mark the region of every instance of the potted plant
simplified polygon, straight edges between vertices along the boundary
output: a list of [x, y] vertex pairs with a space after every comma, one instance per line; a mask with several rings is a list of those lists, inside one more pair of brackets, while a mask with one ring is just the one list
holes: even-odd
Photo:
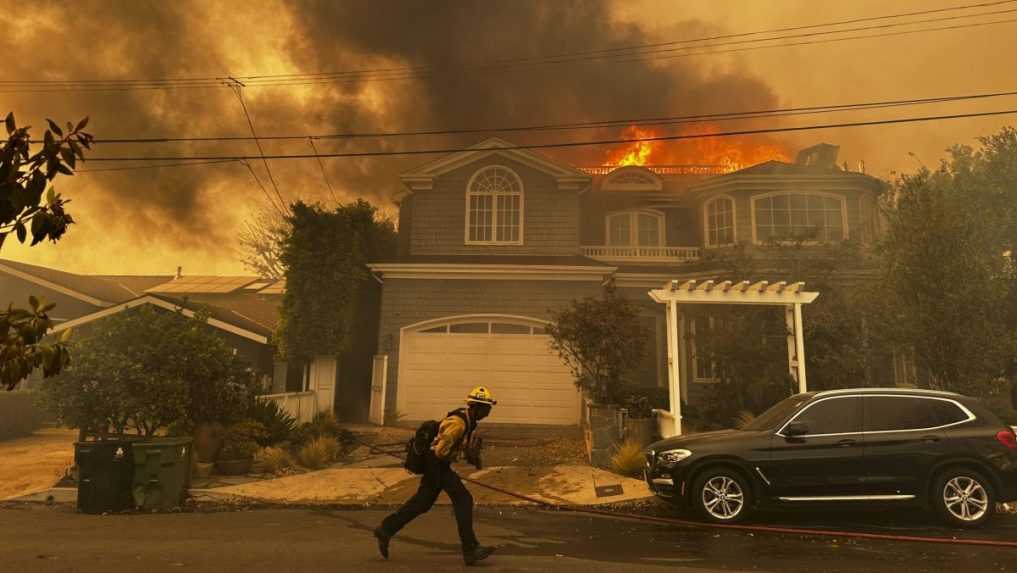
[[215, 467], [218, 472], [225, 475], [239, 475], [249, 473], [253, 465], [254, 457], [260, 448], [258, 440], [263, 439], [266, 434], [264, 427], [256, 422], [247, 421], [230, 426], [225, 434], [222, 448], [219, 453], [219, 458], [215, 463]]

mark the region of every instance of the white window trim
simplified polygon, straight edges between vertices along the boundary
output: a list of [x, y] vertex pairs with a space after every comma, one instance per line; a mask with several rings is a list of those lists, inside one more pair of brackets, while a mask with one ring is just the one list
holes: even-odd
[[[841, 213], [843, 232], [842, 241], [847, 241], [850, 236], [850, 232], [848, 224], [847, 203], [847, 198], [843, 195], [824, 191], [802, 190], [781, 190], [783, 191], [768, 192], [751, 197], [750, 208], [752, 238], [753, 244], [758, 245], [766, 244], [758, 240], [758, 230], [757, 226], [755, 205], [758, 200], [775, 196], [803, 194], [804, 195], [813, 195], [837, 199], [841, 204]], [[817, 245], [829, 243], [826, 241], [820, 241], [811, 240], [802, 242], [806, 245]], [[788, 241], [780, 241], [785, 243]]]
[[[500, 164], [494, 164], [482, 167], [473, 174], [467, 183], [465, 201], [464, 236], [464, 244], [469, 245], [524, 245], [525, 213], [525, 191], [521, 177], [510, 167]], [[519, 188], [519, 239], [515, 241], [500, 241], [492, 239], [491, 241], [476, 241], [470, 239], [470, 217], [471, 197], [476, 196], [493, 196], [492, 205], [492, 238], [497, 237], [497, 197], [502, 195], [507, 196], [513, 196], [517, 194], [505, 193], [498, 194], [476, 193], [472, 191], [474, 180], [484, 172], [496, 168], [500, 168], [509, 172], [517, 181]]]
[[[737, 211], [737, 203], [733, 196], [722, 194], [711, 198], [703, 204], [703, 244], [705, 248], [714, 248], [730, 246], [737, 244], [738, 236]], [[731, 201], [732, 227], [732, 242], [728, 243], [719, 243], [715, 245], [710, 244], [710, 231], [709, 206], [713, 203], [721, 199], [725, 199]]]
[[[641, 209], [637, 208], [608, 212], [605, 217], [604, 226], [605, 224], [604, 246], [629, 247], [652, 246], [661, 247], [666, 246], [666, 216], [662, 211], [651, 209]], [[638, 234], [638, 214], [650, 215], [658, 219], [660, 233], [659, 231], [658, 241], [656, 245], [640, 245]], [[630, 219], [630, 244], [626, 245], [611, 245], [610, 238], [611, 229], [610, 224], [611, 218], [620, 215], [628, 215]]]

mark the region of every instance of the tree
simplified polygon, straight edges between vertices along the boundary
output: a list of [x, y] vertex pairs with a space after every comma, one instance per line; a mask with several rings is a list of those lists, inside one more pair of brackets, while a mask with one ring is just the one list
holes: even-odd
[[567, 307], [553, 313], [553, 324], [547, 327], [552, 349], [556, 351], [573, 373], [578, 387], [588, 392], [595, 400], [605, 403], [616, 403], [622, 398], [619, 394], [628, 382], [627, 377], [642, 360], [646, 335], [639, 321], [639, 313], [636, 304], [619, 295], [612, 283], [605, 287], [602, 297], [587, 297], [575, 300]]
[[395, 231], [391, 222], [379, 218], [375, 208], [362, 199], [330, 210], [300, 202], [293, 205], [287, 220], [289, 224], [288, 233], [283, 243], [281, 260], [285, 266], [287, 286], [283, 301], [279, 330], [280, 352], [288, 360], [295, 362], [308, 362], [316, 356], [339, 356], [348, 350], [357, 327], [357, 314], [365, 289], [377, 289], [366, 265], [370, 261], [392, 255], [395, 250]]
[[[65, 131], [49, 119], [41, 150], [31, 153], [30, 127], [17, 127], [13, 113], [9, 113], [5, 120], [7, 139], [0, 150], [0, 249], [11, 233], [23, 244], [30, 231], [33, 246], [47, 239], [56, 242], [62, 237], [73, 220], [65, 208], [67, 201], [49, 185], [59, 175], [72, 175], [77, 161], [84, 159], [83, 149], [89, 149], [94, 137], [83, 131], [89, 118], [82, 119], [76, 126], [68, 123]], [[37, 368], [42, 367], [44, 376], [52, 376], [70, 361], [64, 340], [51, 344], [42, 341], [52, 324], [47, 314], [54, 306], [31, 298], [29, 310], [12, 307], [0, 311], [0, 384], [10, 391]]]
[[895, 185], [894, 203], [888, 213], [888, 232], [880, 247], [882, 262], [881, 284], [884, 318], [880, 323], [880, 332], [894, 346], [913, 350], [921, 386], [952, 390], [986, 396], [1002, 391], [1015, 374], [1014, 359], [1017, 354], [1017, 271], [1013, 260], [1017, 245], [1017, 129], [1005, 128], [998, 134], [980, 139], [980, 149], [956, 145], [935, 172], [925, 169], [899, 178]]
[[273, 211], [263, 210], [245, 223], [244, 229], [240, 232], [239, 239], [241, 247], [241, 261], [247, 269], [264, 278], [281, 279], [285, 274], [285, 268], [282, 261], [283, 244], [288, 234], [288, 221]]
[[204, 315], [187, 318], [180, 313], [143, 306], [127, 310], [98, 322], [82, 339], [74, 343], [75, 361], [65, 371], [43, 383], [44, 400], [60, 422], [90, 435], [103, 436], [111, 432], [120, 434], [131, 426], [141, 435], [151, 436], [159, 429], [178, 421], [230, 423], [244, 417], [253, 395], [253, 375], [221, 337], [211, 330]]

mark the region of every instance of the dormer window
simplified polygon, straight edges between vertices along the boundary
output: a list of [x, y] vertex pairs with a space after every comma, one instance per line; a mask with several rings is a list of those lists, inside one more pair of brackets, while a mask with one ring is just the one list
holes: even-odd
[[523, 188], [522, 181], [516, 173], [507, 167], [495, 165], [483, 168], [474, 174], [467, 185], [466, 208], [466, 244], [523, 244]]
[[664, 245], [663, 215], [657, 211], [639, 210], [614, 213], [607, 216], [607, 246], [660, 246]]
[[721, 196], [710, 200], [704, 205], [705, 229], [705, 244], [709, 247], [731, 245], [735, 243], [735, 221], [734, 212], [735, 208], [734, 201], [729, 197]]

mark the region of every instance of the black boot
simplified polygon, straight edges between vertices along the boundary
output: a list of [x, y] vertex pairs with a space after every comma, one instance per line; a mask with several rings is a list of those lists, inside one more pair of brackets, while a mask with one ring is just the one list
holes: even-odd
[[464, 549], [463, 554], [465, 564], [471, 566], [488, 557], [496, 551], [496, 547], [487, 547], [479, 545], [468, 549]]
[[389, 544], [391, 537], [381, 528], [379, 527], [374, 530], [374, 535], [377, 540], [379, 552], [386, 561], [389, 557]]

